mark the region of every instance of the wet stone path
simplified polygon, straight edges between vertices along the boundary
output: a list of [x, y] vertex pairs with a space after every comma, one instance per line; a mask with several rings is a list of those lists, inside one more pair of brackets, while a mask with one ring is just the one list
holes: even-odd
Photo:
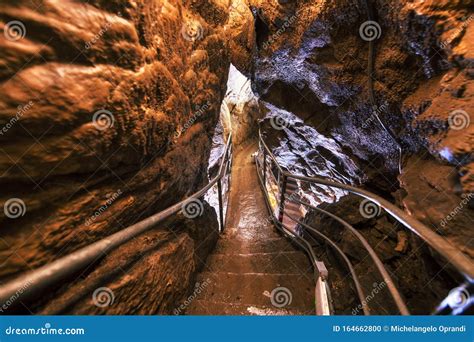
[[187, 315], [314, 315], [314, 286], [313, 271], [307, 255], [292, 245], [289, 240], [282, 236], [268, 220], [268, 214], [263, 194], [259, 186], [257, 173], [251, 156], [256, 150], [256, 144], [248, 144], [236, 151], [233, 163], [231, 187], [226, 230], [221, 236], [213, 253], [208, 258], [206, 268], [198, 275], [196, 296], [185, 311]]

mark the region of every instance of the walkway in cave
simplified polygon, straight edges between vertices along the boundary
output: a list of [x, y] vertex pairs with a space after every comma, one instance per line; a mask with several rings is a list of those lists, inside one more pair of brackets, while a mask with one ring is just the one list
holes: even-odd
[[214, 253], [209, 256], [204, 271], [198, 276], [197, 295], [188, 308], [186, 314], [205, 315], [247, 315], [314, 314], [314, 283], [312, 267], [305, 253], [297, 249], [285, 238], [277, 232], [275, 227], [269, 221], [263, 193], [260, 191], [257, 176], [251, 155], [256, 149], [256, 144], [247, 144], [235, 153], [234, 159], [229, 206], [226, 230], [219, 240]]

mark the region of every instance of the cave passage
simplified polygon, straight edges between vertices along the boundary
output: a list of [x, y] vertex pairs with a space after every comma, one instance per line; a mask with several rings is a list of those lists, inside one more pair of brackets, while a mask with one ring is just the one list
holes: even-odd
[[[304, 252], [298, 249], [276, 231], [270, 219], [262, 192], [260, 191], [255, 165], [252, 155], [256, 148], [255, 143], [246, 143], [234, 156], [228, 213], [225, 230], [218, 241], [214, 252], [208, 257], [204, 271], [199, 274], [196, 287], [201, 289], [185, 312], [189, 315], [265, 315], [314, 314], [313, 270], [310, 263]], [[282, 302], [271, 305], [276, 299]]]
[[4, 0], [0, 5], [0, 211], [0, 313], [28, 315], [43, 314], [101, 315], [382, 315], [473, 314], [474, 282], [474, 126], [471, 121], [474, 104], [474, 58], [471, 45], [474, 40], [474, 13], [467, 2], [394, 1], [384, 0], [291, 1], [250, 0], [160, 1], [156, 0], [64, 1]]

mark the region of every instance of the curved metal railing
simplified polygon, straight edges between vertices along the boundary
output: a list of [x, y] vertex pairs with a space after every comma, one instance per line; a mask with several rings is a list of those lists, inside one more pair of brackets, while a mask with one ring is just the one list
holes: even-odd
[[[406, 306], [383, 265], [363, 237], [345, 221], [323, 210], [295, 198], [285, 198], [286, 182], [291, 179], [342, 189], [372, 201], [384, 209], [394, 218], [416, 234], [436, 251], [443, 256], [466, 277], [470, 284], [474, 278], [474, 268], [471, 261], [459, 251], [449, 244], [446, 240], [418, 221], [381, 197], [359, 188], [318, 177], [309, 177], [291, 174], [283, 169], [259, 133], [259, 151], [262, 156], [261, 161], [257, 155], [256, 161], [259, 179], [262, 187], [266, 194], [265, 198], [268, 209], [272, 213], [271, 218], [275, 224], [285, 235], [289, 236], [308, 253], [314, 267], [316, 278], [316, 313], [322, 315], [332, 314], [333, 312], [328, 282], [328, 271], [322, 262], [317, 259], [310, 243], [283, 224], [283, 215], [300, 224], [326, 242], [342, 257], [350, 272], [355, 285], [357, 294], [361, 302], [364, 314], [369, 315], [370, 311], [365, 302], [365, 296], [352, 264], [342, 251], [330, 238], [297, 218], [284, 214], [285, 200], [295, 202], [317, 210], [336, 219], [354, 234], [366, 248], [376, 264], [378, 269], [385, 281], [401, 313], [408, 314]], [[103, 255], [155, 226], [166, 219], [179, 212], [191, 201], [201, 197], [212, 187], [217, 184], [219, 201], [219, 220], [221, 228], [224, 229], [224, 202], [222, 196], [222, 181], [229, 172], [232, 164], [232, 136], [229, 135], [221, 160], [218, 173], [206, 186], [180, 202], [144, 220], [39, 268], [24, 274], [0, 286], [0, 303], [4, 303], [21, 293], [21, 300], [33, 299], [45, 290], [54, 286], [70, 277], [100, 259]], [[278, 215], [274, 214], [269, 198], [266, 183], [268, 161], [277, 168], [279, 191]]]
[[273, 213], [273, 209], [271, 205], [265, 183], [265, 177], [261, 174], [262, 168], [257, 156], [255, 160], [257, 172], [261, 187], [265, 194], [264, 198], [268, 210], [270, 214], [270, 219], [281, 232], [290, 238], [308, 254], [315, 272], [316, 283], [315, 296], [316, 315], [331, 315], [333, 312], [332, 303], [330, 295], [330, 290], [328, 282], [328, 272], [323, 262], [318, 260], [310, 243], [305, 239], [295, 234], [281, 222], [277, 218]]
[[336, 220], [358, 238], [373, 260], [401, 314], [410, 314], [397, 288], [375, 252], [362, 235], [344, 220], [330, 213], [291, 196], [291, 198], [286, 198], [286, 187], [288, 180], [302, 181], [308, 183], [328, 186], [344, 190], [369, 200], [385, 210], [392, 217], [418, 236], [456, 268], [471, 284], [474, 278], [474, 266], [471, 260], [453, 246], [445, 239], [423, 224], [391, 203], [377, 195], [362, 189], [320, 177], [310, 177], [293, 174], [283, 169], [259, 132], [259, 152], [262, 161], [256, 158], [262, 172], [263, 177], [261, 181], [264, 191], [268, 197], [266, 183], [267, 169], [275, 167], [278, 175], [275, 179], [278, 186], [277, 202], [278, 208], [278, 219], [274, 218], [278, 225], [283, 225], [284, 216], [313, 232], [328, 243], [344, 260], [350, 271], [355, 284], [358, 296], [361, 301], [365, 314], [369, 314], [369, 308], [364, 307], [363, 292], [350, 262], [344, 254], [333, 241], [319, 231], [285, 212], [285, 201], [296, 203], [320, 212]]
[[[265, 195], [264, 198], [273, 223], [282, 233], [291, 239], [307, 253], [312, 263], [315, 272], [316, 284], [315, 297], [316, 315], [330, 315], [334, 314], [328, 280], [328, 271], [323, 262], [318, 260], [309, 241], [303, 237], [298, 235], [283, 223], [282, 217], [277, 217], [270, 202], [269, 190], [267, 187], [267, 177], [273, 177], [274, 183], [280, 183], [270, 171], [267, 176], [266, 158], [265, 153], [263, 153], [263, 158], [259, 158], [258, 153], [255, 159], [260, 185]], [[299, 223], [333, 248], [343, 260], [347, 267], [355, 285], [357, 295], [361, 304], [364, 315], [370, 315], [370, 310], [366, 300], [366, 296], [355, 271], [354, 267], [349, 259], [336, 243], [327, 236], [310, 226], [285, 213], [291, 220]], [[278, 197], [274, 192], [273, 194], [274, 199]], [[261, 147], [258, 152], [263, 152]]]
[[[35, 296], [39, 296], [45, 290], [61, 282], [87, 267], [98, 260], [106, 253], [122, 245], [128, 241], [148, 230], [175, 214], [185, 209], [187, 204], [205, 195], [208, 190], [217, 184], [218, 189], [219, 209], [219, 218], [221, 230], [224, 228], [224, 202], [222, 196], [222, 181], [229, 172], [232, 164], [232, 135], [229, 134], [221, 160], [218, 174], [204, 187], [190, 196], [166, 209], [131, 226], [98, 241], [82, 248], [70, 254], [34, 270], [27, 272], [12, 280], [0, 286], [0, 304], [5, 303], [13, 297], [18, 299], [18, 295], [21, 294], [20, 300], [34, 299]], [[16, 300], [15, 303], [20, 301]]]
[[327, 186], [341, 189], [367, 199], [373, 202], [386, 211], [391, 216], [421, 238], [425, 242], [447, 260], [451, 264], [463, 274], [466, 279], [472, 282], [474, 279], [474, 266], [471, 260], [463, 253], [457, 249], [445, 239], [413, 217], [383, 198], [366, 190], [361, 189], [356, 187], [319, 177], [311, 177], [296, 175], [283, 170], [270, 150], [263, 140], [259, 132], [259, 138], [268, 154], [284, 177]]

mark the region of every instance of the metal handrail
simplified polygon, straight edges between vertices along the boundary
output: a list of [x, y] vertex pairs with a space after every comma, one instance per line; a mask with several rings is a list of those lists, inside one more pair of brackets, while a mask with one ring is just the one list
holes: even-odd
[[[346, 264], [355, 286], [357, 295], [361, 304], [364, 315], [370, 315], [370, 309], [367, 304], [366, 297], [354, 268], [351, 262], [344, 252], [338, 247], [336, 243], [327, 236], [316, 229], [310, 226], [285, 212], [284, 215], [294, 222], [299, 224], [329, 244], [341, 257]], [[266, 154], [264, 149], [260, 148], [259, 151], [262, 151], [264, 163], [262, 167], [257, 156], [256, 160], [258, 177], [261, 178], [259, 173], [258, 167], [263, 170], [264, 175], [263, 180], [261, 179], [261, 185], [266, 198], [270, 190], [275, 198], [279, 195], [272, 190], [267, 189], [265, 180], [267, 179], [266, 174]], [[270, 155], [270, 166], [276, 164], [279, 174], [282, 169], [277, 163], [276, 159]], [[270, 169], [269, 176], [275, 182], [279, 182], [273, 172]], [[280, 216], [278, 219], [275, 217], [277, 227], [280, 225], [284, 227]], [[315, 255], [311, 248], [311, 253], [309, 253], [310, 258], [315, 260]], [[318, 262], [314, 261], [312, 265], [316, 267]], [[268, 210], [274, 215], [271, 206]], [[293, 200], [291, 195], [287, 200]], [[325, 279], [325, 285], [327, 286], [327, 279]], [[289, 237], [294, 239], [295, 235]], [[329, 289], [327, 294], [330, 295]]]
[[390, 292], [396, 304], [398, 309], [402, 315], [409, 315], [409, 312], [398, 289], [396, 287], [391, 277], [388, 273], [379, 257], [364, 237], [357, 230], [344, 220], [337, 216], [329, 212], [311, 205], [302, 201], [295, 199], [293, 202], [306, 206], [323, 214], [330, 217], [335, 220], [341, 224], [353, 234], [354, 234], [368, 252], [376, 267], [382, 277]]
[[[306, 251], [312, 262], [316, 276], [316, 287], [315, 291], [316, 303], [316, 315], [331, 314], [334, 312], [332, 305], [331, 295], [328, 283], [328, 274], [327, 270], [322, 262], [318, 261], [310, 243], [305, 238], [295, 234], [283, 224], [282, 215], [277, 218], [268, 199], [269, 191], [266, 186], [267, 173], [266, 170], [266, 151], [259, 148], [263, 155], [263, 166], [260, 165], [258, 154], [255, 158], [257, 169], [257, 174], [259, 178], [262, 189], [265, 195], [265, 200], [275, 226], [299, 245]], [[345, 254], [331, 239], [324, 234], [286, 213], [283, 214], [291, 219], [291, 220], [300, 224], [326, 242], [342, 257], [348, 268], [356, 288], [356, 292], [360, 302], [364, 315], [370, 315], [370, 310], [367, 304], [366, 297], [354, 268], [348, 257]], [[279, 182], [271, 170], [268, 172], [275, 182]], [[325, 273], [321, 276], [321, 263], [324, 267]], [[280, 170], [279, 165], [275, 164], [280, 174]], [[276, 199], [277, 195], [272, 191], [273, 195]], [[270, 161], [276, 163], [276, 158]], [[260, 169], [262, 170], [263, 176], [260, 175]], [[270, 166], [274, 165], [270, 162]]]
[[[14, 296], [21, 294], [21, 299], [29, 299], [39, 294], [44, 290], [71, 276], [99, 259], [106, 253], [122, 245], [126, 242], [146, 231], [154, 227], [159, 223], [182, 210], [190, 201], [201, 197], [213, 186], [217, 183], [219, 184], [226, 173], [229, 166], [224, 167], [232, 156], [232, 136], [230, 132], [228, 138], [219, 169], [219, 173], [204, 187], [190, 196], [164, 210], [120, 231], [98, 241], [82, 248], [70, 254], [34, 270], [27, 272], [12, 280], [0, 286], [0, 303], [4, 303]], [[222, 230], [224, 226], [224, 222], [222, 212], [223, 205], [222, 198], [222, 193], [219, 194], [220, 219]], [[219, 185], [217, 190], [221, 192], [221, 186]]]
[[259, 140], [264, 148], [266, 153], [274, 162], [284, 177], [291, 178], [298, 180], [327, 186], [341, 189], [367, 199], [373, 202], [386, 211], [392, 217], [421, 238], [425, 242], [437, 252], [441, 255], [450, 263], [471, 283], [474, 281], [474, 264], [470, 259], [441, 236], [436, 233], [428, 227], [393, 204], [379, 196], [368, 191], [356, 187], [319, 177], [312, 177], [296, 175], [282, 169], [275, 157], [263, 139], [261, 132], [259, 130]]
[[288, 217], [293, 221], [301, 225], [306, 229], [310, 231], [318, 236], [329, 244], [342, 258], [346, 264], [348, 268], [356, 288], [356, 291], [360, 301], [364, 315], [370, 315], [370, 309], [367, 304], [366, 298], [367, 298], [361, 285], [359, 279], [351, 262], [344, 252], [338, 247], [336, 243], [324, 234], [318, 230], [290, 215], [284, 214]]
[[262, 178], [259, 171], [260, 168], [258, 158], [256, 155], [255, 160], [258, 178], [262, 189], [265, 193], [264, 199], [271, 219], [276, 227], [285, 235], [290, 238], [304, 250], [306, 251], [311, 261], [315, 273], [316, 281], [315, 295], [316, 313], [318, 315], [332, 315], [333, 310], [329, 287], [327, 283], [327, 278], [328, 276], [327, 271], [323, 263], [318, 260], [310, 243], [305, 239], [296, 235], [275, 216], [269, 200], [267, 190], [265, 184], [265, 177]]
[[[361, 303], [364, 315], [370, 315], [370, 310], [366, 302], [366, 297], [354, 268], [350, 260], [334, 241], [324, 234], [310, 226], [285, 213], [285, 215], [293, 221], [300, 224], [315, 234], [331, 246], [341, 257], [347, 266], [355, 285], [357, 294]], [[268, 192], [271, 191], [275, 199], [278, 195], [272, 190], [268, 190], [264, 185], [265, 183], [266, 168], [259, 165], [259, 160], [257, 157], [255, 161], [258, 168], [265, 169], [263, 172], [265, 173], [263, 179], [260, 179], [262, 188], [265, 193], [265, 199], [268, 195]], [[291, 231], [274, 216], [273, 210], [269, 204], [268, 209], [274, 219], [275, 223], [277, 227], [281, 225], [286, 231], [290, 232]], [[316, 267], [317, 263], [316, 257], [313, 250], [307, 251], [312, 261], [314, 267]], [[273, 172], [268, 172], [274, 182], [278, 182]], [[296, 237], [293, 233], [285, 233], [293, 239]], [[261, 178], [259, 173], [257, 168], [258, 177]]]

